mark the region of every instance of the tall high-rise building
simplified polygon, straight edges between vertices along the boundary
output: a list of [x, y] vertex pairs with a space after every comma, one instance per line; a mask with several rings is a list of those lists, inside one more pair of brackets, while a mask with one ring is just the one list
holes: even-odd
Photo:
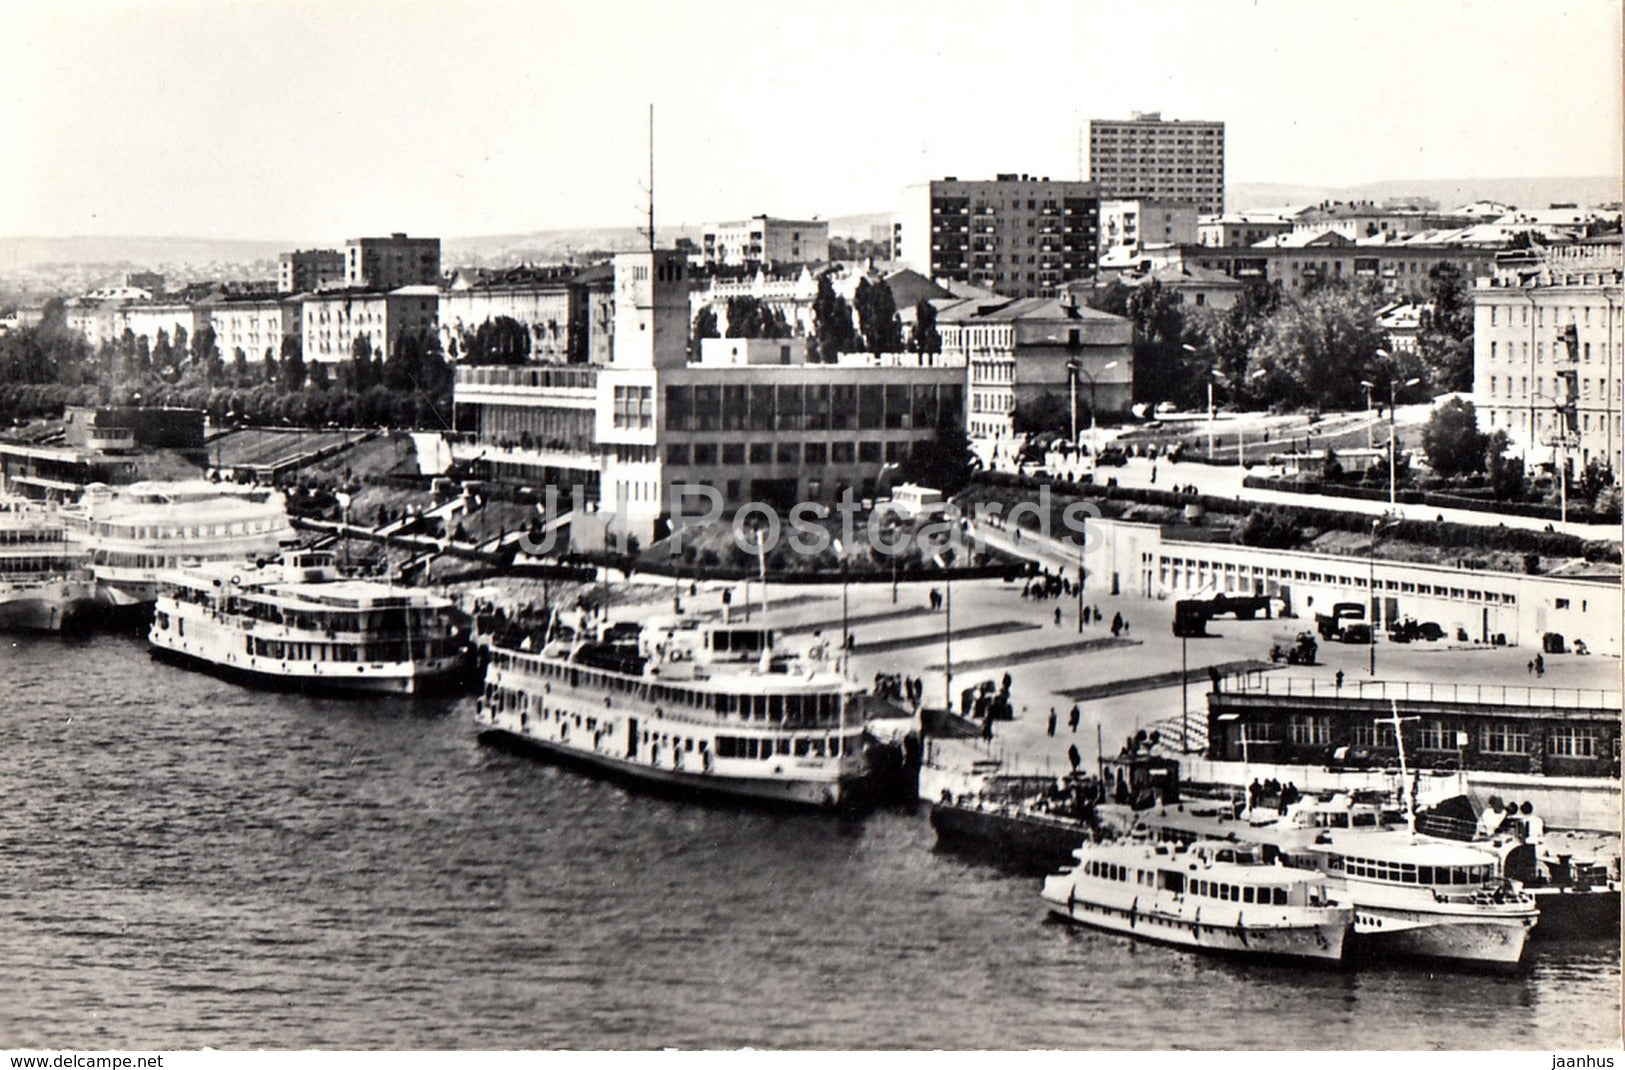
[[1201, 214], [1221, 214], [1224, 203], [1224, 123], [1216, 121], [1187, 121], [1163, 120], [1159, 112], [1134, 113], [1130, 120], [1091, 119], [1089, 134], [1090, 179], [1097, 183], [1102, 197], [1116, 199], [1156, 199], [1194, 204]]
[[283, 253], [279, 258], [278, 293], [300, 293], [313, 292], [335, 285], [343, 285], [345, 277], [345, 255], [337, 250], [313, 249]]
[[1054, 297], [1064, 282], [1091, 276], [1095, 269], [1099, 227], [1100, 200], [1095, 183], [1002, 173], [992, 181], [962, 181], [952, 177], [907, 187], [894, 227], [893, 257], [933, 279], [963, 281], [1011, 297]]

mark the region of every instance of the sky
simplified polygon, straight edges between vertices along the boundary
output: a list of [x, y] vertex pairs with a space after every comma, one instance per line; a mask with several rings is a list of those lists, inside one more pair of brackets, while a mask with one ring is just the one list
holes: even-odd
[[0, 0], [0, 236], [159, 235], [338, 243], [351, 236], [396, 231], [452, 237], [642, 223], [648, 170], [648, 104], [654, 103], [657, 227], [766, 214], [824, 217], [895, 209], [904, 185], [946, 175], [991, 178], [997, 171], [1079, 177], [1079, 132], [1089, 118], [1127, 118], [1132, 110], [1227, 122], [1227, 181], [1344, 186], [1385, 179], [1618, 175], [1622, 161], [1620, 0], [1089, 0], [965, 2], [958, 0], [588, 0]]

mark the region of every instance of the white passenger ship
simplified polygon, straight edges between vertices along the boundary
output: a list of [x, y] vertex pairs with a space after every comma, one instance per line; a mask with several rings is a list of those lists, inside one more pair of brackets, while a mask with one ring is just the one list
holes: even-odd
[[847, 807], [867, 801], [876, 784], [863, 726], [868, 709], [877, 702], [844, 674], [825, 643], [794, 655], [777, 647], [772, 629], [748, 625], [701, 624], [683, 619], [647, 627], [634, 623], [576, 628], [574, 637], [542, 642], [537, 650], [494, 642], [477, 711], [483, 739], [581, 763], [640, 782], [685, 792], [823, 808]]
[[309, 690], [408, 694], [459, 681], [470, 657], [468, 633], [451, 601], [424, 591], [341, 577], [328, 551], [290, 551], [262, 567], [221, 563], [176, 572], [167, 578], [157, 599], [149, 639], [154, 655], [249, 681]]
[[1227, 834], [1275, 849], [1287, 864], [1324, 873], [1355, 909], [1355, 945], [1373, 957], [1423, 958], [1502, 967], [1517, 965], [1540, 913], [1533, 897], [1505, 877], [1498, 856], [1487, 848], [1417, 834], [1408, 828], [1382, 825], [1377, 807], [1358, 805], [1343, 794], [1326, 800], [1310, 799], [1289, 808], [1286, 815], [1264, 824], [1228, 821], [1217, 827], [1208, 820], [1173, 814], [1146, 814], [1140, 820], [1167, 838], [1184, 839]]
[[1262, 861], [1260, 848], [1235, 843], [1197, 842], [1185, 848], [1133, 839], [1127, 842], [1087, 844], [1075, 851], [1076, 866], [1046, 879], [1041, 894], [1053, 913], [1068, 920], [1161, 943], [1241, 955], [1340, 962], [1354, 911], [1335, 901], [1323, 875]]
[[94, 610], [94, 580], [86, 568], [83, 549], [69, 539], [68, 527], [58, 512], [33, 503], [0, 501], [0, 630], [29, 631], [68, 631], [88, 623]]
[[159, 580], [172, 570], [213, 562], [239, 562], [274, 554], [296, 541], [281, 492], [271, 488], [195, 480], [172, 482], [144, 482], [116, 488], [97, 483], [87, 488], [79, 504], [67, 513], [87, 547], [99, 599], [116, 607], [141, 606], [155, 601]]

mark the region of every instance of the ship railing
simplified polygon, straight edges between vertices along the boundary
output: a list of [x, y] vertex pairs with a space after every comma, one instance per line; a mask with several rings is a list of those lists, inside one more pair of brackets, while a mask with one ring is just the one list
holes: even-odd
[[1611, 689], [1423, 681], [1381, 681], [1347, 680], [1339, 687], [1335, 681], [1312, 678], [1267, 676], [1262, 673], [1244, 673], [1224, 680], [1220, 686], [1224, 692], [1282, 697], [1335, 698], [1386, 702], [1439, 703], [1548, 709], [1617, 710], [1621, 708], [1621, 691]]

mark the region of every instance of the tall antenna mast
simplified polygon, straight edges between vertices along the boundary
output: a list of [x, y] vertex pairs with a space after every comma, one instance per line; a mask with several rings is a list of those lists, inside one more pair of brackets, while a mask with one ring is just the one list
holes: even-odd
[[651, 101], [649, 108], [648, 141], [649, 184], [648, 195], [648, 225], [647, 234], [649, 252], [654, 253], [656, 246], [654, 198], [654, 107]]

